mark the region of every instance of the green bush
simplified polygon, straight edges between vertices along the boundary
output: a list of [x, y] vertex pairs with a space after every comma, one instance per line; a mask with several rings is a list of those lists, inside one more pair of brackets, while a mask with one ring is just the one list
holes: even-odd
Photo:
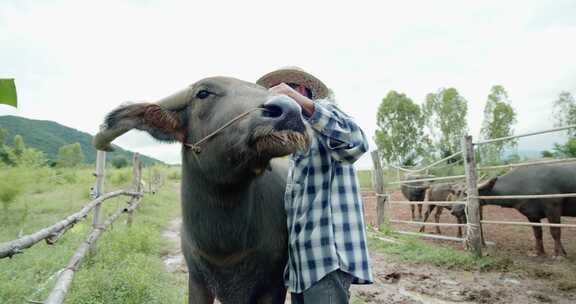
[[173, 180], [181, 180], [181, 174], [180, 170], [171, 170], [171, 171], [168, 175], [168, 179]]
[[129, 161], [123, 156], [115, 156], [111, 161], [112, 166], [117, 169], [120, 169], [128, 166], [129, 165]]
[[58, 154], [58, 162], [59, 166], [66, 167], [72, 167], [80, 165], [84, 160], [84, 154], [81, 146], [78, 142], [74, 144], [71, 144], [60, 147]]
[[114, 186], [120, 186], [125, 184], [129, 182], [131, 178], [131, 173], [126, 171], [127, 170], [121, 170], [123, 171], [110, 172], [110, 183]]
[[15, 200], [18, 195], [22, 193], [22, 189], [21, 178], [18, 173], [13, 170], [9, 170], [0, 175], [0, 202], [2, 202], [4, 210], [7, 210], [9, 207]]

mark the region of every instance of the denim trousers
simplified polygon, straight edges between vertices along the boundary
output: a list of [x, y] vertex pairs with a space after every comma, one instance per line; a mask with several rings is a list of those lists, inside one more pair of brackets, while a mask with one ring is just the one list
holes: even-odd
[[350, 294], [349, 290], [352, 280], [352, 276], [349, 274], [340, 270], [336, 270], [331, 272], [303, 292], [301, 293], [291, 293], [291, 300], [292, 304], [349, 304]]

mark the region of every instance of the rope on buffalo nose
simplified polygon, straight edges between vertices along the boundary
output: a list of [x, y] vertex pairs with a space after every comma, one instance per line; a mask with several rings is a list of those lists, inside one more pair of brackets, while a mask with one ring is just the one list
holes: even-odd
[[192, 144], [186, 143], [184, 141], [183, 145], [189, 148], [195, 153], [200, 153], [201, 149], [200, 145], [205, 142], [209, 139], [215, 136], [226, 128], [233, 124], [233, 123], [237, 122], [251, 113], [255, 111], [270, 111], [264, 108], [254, 108], [252, 109], [247, 111], [235, 117], [222, 126], [203, 138], [196, 142]]

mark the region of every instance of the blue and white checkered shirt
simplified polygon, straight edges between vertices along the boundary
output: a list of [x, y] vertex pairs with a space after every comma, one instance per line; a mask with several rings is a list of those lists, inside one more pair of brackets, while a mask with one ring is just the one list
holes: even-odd
[[368, 150], [368, 143], [362, 131], [354, 122], [331, 103], [324, 101], [315, 101], [315, 109], [313, 115], [306, 119], [313, 130], [310, 148], [306, 151], [300, 151], [291, 155], [285, 197], [285, 205], [289, 236], [289, 257], [284, 276], [286, 285], [293, 293], [301, 293], [332, 271], [339, 269], [352, 275], [354, 284], [370, 284], [373, 280], [369, 265], [369, 258], [365, 232], [362, 203], [356, 174], [353, 163]]

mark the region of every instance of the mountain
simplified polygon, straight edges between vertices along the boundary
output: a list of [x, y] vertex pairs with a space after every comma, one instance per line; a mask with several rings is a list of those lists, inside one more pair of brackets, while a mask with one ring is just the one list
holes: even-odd
[[[96, 150], [92, 145], [92, 135], [57, 123], [52, 121], [36, 120], [15, 116], [0, 116], [0, 128], [6, 129], [9, 132], [4, 144], [12, 145], [14, 136], [20, 134], [27, 146], [44, 152], [47, 158], [54, 161], [58, 159], [58, 151], [61, 146], [76, 143], [80, 143], [85, 157], [84, 163], [95, 163], [96, 157]], [[117, 156], [121, 156], [126, 157], [130, 162], [134, 153], [114, 145], [115, 151], [107, 154], [107, 161]], [[141, 159], [145, 165], [157, 164], [163, 162], [153, 158], [141, 155]]]

